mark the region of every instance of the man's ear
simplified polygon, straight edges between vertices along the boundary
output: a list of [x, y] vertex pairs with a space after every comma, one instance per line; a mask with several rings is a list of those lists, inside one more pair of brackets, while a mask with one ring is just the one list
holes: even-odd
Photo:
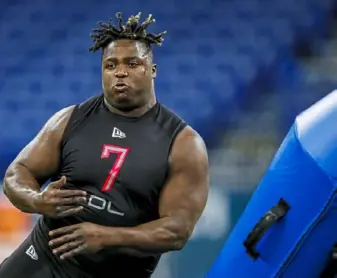
[[151, 71], [152, 73], [152, 77], [155, 78], [156, 78], [157, 74], [157, 66], [158, 65], [154, 64], [153, 63]]

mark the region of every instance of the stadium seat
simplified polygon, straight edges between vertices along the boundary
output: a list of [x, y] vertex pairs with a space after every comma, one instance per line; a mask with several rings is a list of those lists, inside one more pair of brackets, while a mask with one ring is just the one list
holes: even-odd
[[115, 12], [121, 10], [125, 16], [143, 10], [143, 17], [152, 12], [157, 21], [151, 29], [155, 32], [169, 30], [162, 48], [155, 49], [156, 61], [159, 65], [156, 90], [159, 99], [182, 116], [198, 130], [206, 141], [210, 140], [214, 131], [224, 127], [224, 120], [232, 111], [228, 107], [235, 107], [247, 96], [246, 87], [253, 91], [253, 86], [263, 76], [264, 80], [270, 79], [265, 69], [272, 68], [277, 70], [281, 56], [289, 55], [295, 39], [302, 34], [309, 36], [317, 35], [325, 23], [324, 19], [332, 4], [333, 0], [297, 0], [295, 6], [292, 0], [206, 0], [200, 1], [178, 0], [166, 1], [160, 4], [156, 0], [118, 2], [103, 0], [98, 4], [93, 0], [83, 0], [80, 5], [64, 0], [32, 0], [28, 2], [21, 0], [8, 0], [1, 3], [0, 15], [2, 19], [0, 33], [0, 52], [2, 64], [0, 71], [0, 94], [2, 98], [0, 105], [0, 169], [5, 169], [9, 161], [30, 140], [49, 117], [64, 106], [83, 101], [89, 96], [101, 92], [100, 73], [100, 54], [89, 54], [88, 49], [91, 43], [89, 33], [95, 26], [97, 21], [114, 17]]

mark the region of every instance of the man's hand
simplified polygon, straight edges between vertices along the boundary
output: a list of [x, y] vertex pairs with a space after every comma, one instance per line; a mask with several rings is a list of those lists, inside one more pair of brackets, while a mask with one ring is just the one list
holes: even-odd
[[85, 222], [80, 224], [73, 225], [57, 229], [49, 232], [49, 236], [53, 238], [48, 244], [52, 247], [54, 255], [59, 255], [62, 260], [68, 258], [72, 257], [78, 254], [90, 252], [91, 253], [97, 252], [103, 248], [102, 243], [102, 238], [105, 227], [94, 224]]
[[62, 188], [66, 183], [66, 177], [62, 176], [60, 180], [51, 183], [39, 194], [35, 204], [39, 213], [50, 217], [55, 218], [65, 217], [79, 212], [84, 208], [80, 205], [86, 202], [86, 192], [81, 190], [67, 190]]

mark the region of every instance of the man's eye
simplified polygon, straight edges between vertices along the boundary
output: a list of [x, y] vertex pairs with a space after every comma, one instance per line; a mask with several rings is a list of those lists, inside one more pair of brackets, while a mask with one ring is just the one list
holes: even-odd
[[135, 67], [139, 64], [136, 62], [130, 62], [129, 65], [131, 67]]

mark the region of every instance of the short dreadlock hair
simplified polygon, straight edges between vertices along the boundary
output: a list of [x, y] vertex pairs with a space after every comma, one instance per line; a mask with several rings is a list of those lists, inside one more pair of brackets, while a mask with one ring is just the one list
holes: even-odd
[[89, 48], [89, 52], [95, 52], [100, 49], [103, 49], [108, 46], [108, 44], [114, 41], [122, 39], [128, 39], [140, 41], [145, 42], [148, 46], [151, 51], [151, 45], [154, 44], [161, 47], [163, 41], [164, 41], [163, 37], [166, 33], [166, 31], [158, 34], [148, 33], [146, 30], [149, 25], [155, 21], [151, 14], [148, 17], [143, 23], [139, 24], [139, 20], [141, 15], [140, 11], [136, 16], [130, 16], [125, 24], [123, 24], [122, 13], [117, 11], [116, 16], [118, 22], [118, 26], [112, 24], [113, 19], [110, 19], [108, 23], [104, 22], [98, 22], [98, 24], [101, 28], [93, 30], [90, 36], [93, 39], [94, 45]]

